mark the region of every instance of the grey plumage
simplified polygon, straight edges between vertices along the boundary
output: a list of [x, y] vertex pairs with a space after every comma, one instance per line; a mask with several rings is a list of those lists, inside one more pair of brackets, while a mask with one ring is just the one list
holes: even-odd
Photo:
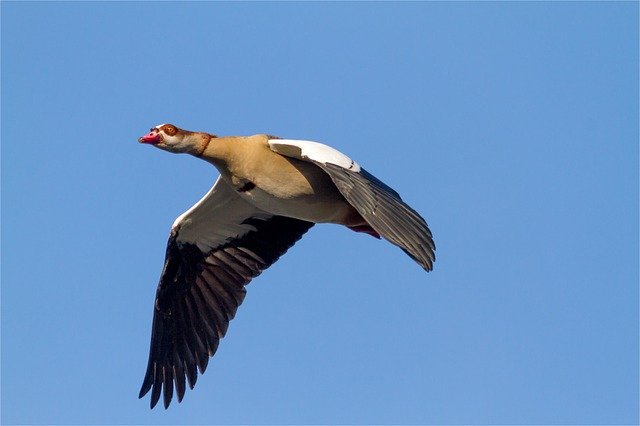
[[358, 211], [371, 227], [383, 237], [403, 250], [427, 271], [432, 270], [435, 259], [435, 246], [432, 235], [425, 220], [414, 210], [402, 201], [398, 193], [362, 168], [357, 172], [329, 163], [316, 163], [328, 173], [341, 193], [352, 206]]

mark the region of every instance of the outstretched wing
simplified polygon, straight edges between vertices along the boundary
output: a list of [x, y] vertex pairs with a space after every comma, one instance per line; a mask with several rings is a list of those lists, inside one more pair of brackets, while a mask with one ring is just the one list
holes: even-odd
[[220, 339], [225, 335], [230, 321], [245, 297], [245, 285], [284, 254], [314, 223], [269, 214], [254, 207], [242, 199], [221, 177], [206, 196], [174, 222], [168, 242], [165, 262], [156, 294], [148, 365], [139, 396], [141, 398], [151, 390], [150, 408], [156, 406], [162, 392], [165, 409], [169, 406], [175, 388], [178, 401], [183, 399], [187, 383], [193, 389], [199, 372], [204, 373], [209, 359], [216, 351]]
[[402, 200], [398, 193], [368, 172], [350, 158], [331, 147], [316, 142], [293, 140], [276, 139], [268, 141], [271, 149], [283, 155], [315, 163], [325, 171], [345, 198], [377, 233], [404, 251], [427, 271], [432, 270], [435, 259], [435, 246], [431, 232], [425, 220], [413, 209]]

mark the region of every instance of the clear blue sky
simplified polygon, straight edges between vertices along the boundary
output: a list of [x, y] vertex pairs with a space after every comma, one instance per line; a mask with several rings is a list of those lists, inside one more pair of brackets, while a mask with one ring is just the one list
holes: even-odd
[[[634, 423], [638, 420], [638, 2], [440, 3], [256, 3], [2, 2], [2, 423]], [[153, 303], [170, 224], [209, 189], [218, 172], [190, 156], [175, 156], [136, 142], [151, 126], [165, 122], [222, 135], [266, 133], [327, 143], [345, 152], [391, 186], [428, 220], [435, 236], [438, 257], [433, 273], [426, 273], [393, 245], [334, 226], [317, 226], [282, 259], [249, 285], [247, 297], [208, 369], [182, 403], [149, 411], [147, 399], [136, 399], [147, 361]]]

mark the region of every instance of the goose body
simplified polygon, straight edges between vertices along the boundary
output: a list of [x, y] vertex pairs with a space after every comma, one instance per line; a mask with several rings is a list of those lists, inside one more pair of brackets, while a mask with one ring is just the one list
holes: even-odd
[[389, 241], [403, 250], [427, 271], [432, 270], [435, 247], [430, 230], [423, 218], [403, 201], [397, 193], [344, 154], [324, 144], [308, 141], [282, 139], [267, 135], [240, 137], [219, 137], [207, 133], [186, 131], [168, 123], [154, 127], [138, 140], [170, 152], [191, 154], [216, 166], [220, 174], [209, 193], [174, 221], [170, 232], [165, 261], [156, 295], [148, 366], [139, 397], [152, 390], [150, 406], [154, 408], [162, 393], [165, 409], [170, 403], [175, 389], [179, 403], [183, 398], [187, 383], [192, 389], [197, 379], [197, 369], [202, 374], [246, 293], [244, 286], [281, 256], [316, 223], [333, 223]]

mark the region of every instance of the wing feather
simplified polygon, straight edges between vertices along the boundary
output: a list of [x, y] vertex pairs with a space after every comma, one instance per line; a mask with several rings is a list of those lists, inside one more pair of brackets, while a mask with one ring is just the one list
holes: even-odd
[[198, 372], [205, 373], [210, 357], [214, 355], [230, 321], [243, 301], [246, 293], [245, 285], [267, 268], [291, 247], [314, 224], [296, 219], [270, 215], [257, 209], [244, 201], [220, 178], [209, 193], [192, 208], [178, 218], [174, 224], [168, 243], [165, 263], [156, 294], [148, 365], [140, 391], [140, 398], [151, 391], [150, 407], [154, 407], [162, 395], [165, 408], [169, 407], [175, 390], [178, 402], [183, 399], [187, 383], [190, 389], [196, 385]]
[[432, 235], [425, 220], [418, 213], [405, 203], [401, 199], [395, 191], [389, 191], [387, 186], [383, 184], [364, 169], [357, 172], [352, 171], [331, 163], [318, 164], [327, 172], [347, 201], [352, 204], [370, 226], [383, 237], [404, 251], [427, 271], [432, 270], [435, 259], [435, 246]]
[[186, 391], [185, 374], [184, 367], [184, 363], [177, 346], [174, 349], [174, 353], [173, 357], [174, 361], [174, 370], [175, 386], [178, 402], [181, 402]]
[[169, 363], [163, 367], [163, 401], [165, 406], [168, 406], [172, 398], [173, 392], [173, 368], [169, 365], [174, 363], [173, 356], [169, 356]]

